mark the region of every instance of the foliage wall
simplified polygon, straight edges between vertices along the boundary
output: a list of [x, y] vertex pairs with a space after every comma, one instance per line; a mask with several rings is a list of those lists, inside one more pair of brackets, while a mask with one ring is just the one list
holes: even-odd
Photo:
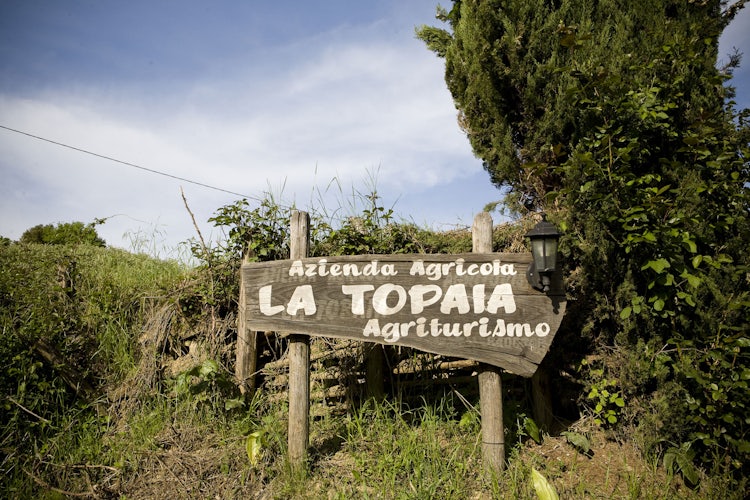
[[728, 6], [726, 2], [516, 1], [454, 1], [451, 10], [438, 9], [438, 16], [449, 28], [422, 27], [417, 33], [446, 63], [446, 81], [459, 111], [459, 122], [495, 184], [509, 187], [527, 209], [542, 208], [566, 233], [563, 243], [571, 299], [567, 327], [558, 334], [560, 350], [551, 354], [555, 370], [579, 371], [584, 390], [579, 401], [604, 425], [636, 437], [647, 450], [661, 456], [668, 465], [697, 481], [694, 463], [709, 471], [731, 470], [739, 481], [749, 473], [750, 445], [748, 409], [750, 288], [747, 243], [750, 239], [747, 111], [735, 111], [730, 76], [740, 57], [730, 57], [726, 66], [717, 68], [718, 36], [745, 2]]

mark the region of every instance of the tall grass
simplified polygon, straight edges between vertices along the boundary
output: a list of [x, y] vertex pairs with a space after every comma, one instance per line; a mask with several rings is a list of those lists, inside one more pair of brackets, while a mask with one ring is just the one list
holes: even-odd
[[[523, 384], [505, 384], [507, 469], [497, 474], [484, 474], [481, 461], [481, 425], [476, 401], [452, 400], [453, 391], [421, 391], [422, 401], [408, 406], [398, 392], [393, 398], [352, 403], [345, 416], [331, 414], [311, 419], [311, 446], [307, 468], [291, 468], [287, 460], [287, 406], [282, 388], [239, 398], [231, 374], [236, 268], [220, 265], [234, 247], [217, 250], [211, 265], [188, 266], [107, 248], [18, 245], [0, 246], [0, 494], [15, 498], [537, 498], [531, 482], [532, 470], [538, 470], [564, 498], [711, 498], [722, 492], [721, 483], [705, 483], [704, 490], [688, 490], [654, 463], [645, 463], [632, 445], [611, 442], [597, 429], [575, 429], [591, 441], [592, 453], [582, 454], [562, 437], [542, 436], [539, 443], [526, 439]], [[471, 236], [465, 230], [441, 235], [393, 222], [391, 211], [381, 207], [375, 193], [365, 199], [362, 217], [341, 218], [336, 228], [324, 224], [317, 242], [320, 252], [397, 252], [400, 247], [422, 252], [468, 251]], [[218, 226], [231, 228], [229, 243], [247, 244], [242, 234], [231, 240], [231, 230], [238, 223], [277, 231], [289, 221], [271, 198], [260, 210], [239, 203], [226, 211]], [[496, 248], [515, 248], [523, 244], [523, 227], [495, 232]], [[280, 254], [285, 243], [284, 234], [256, 236]], [[59, 364], [41, 355], [39, 340], [54, 347]]]
[[85, 467], [73, 467], [70, 463], [95, 461], [101, 454], [100, 442], [107, 425], [105, 394], [116, 385], [135, 367], [135, 351], [141, 327], [153, 301], [164, 299], [184, 276], [184, 271], [178, 264], [130, 254], [124, 251], [84, 245], [64, 246], [12, 244], [0, 247], [0, 324], [2, 331], [0, 350], [0, 386], [4, 395], [0, 405], [1, 459], [0, 466], [0, 490], [14, 492], [18, 497], [32, 496], [37, 489], [55, 491], [53, 484], [90, 471]]

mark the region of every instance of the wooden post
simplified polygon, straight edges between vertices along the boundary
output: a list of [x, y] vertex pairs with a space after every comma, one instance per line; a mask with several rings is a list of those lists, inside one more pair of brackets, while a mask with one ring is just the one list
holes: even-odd
[[385, 356], [384, 345], [366, 343], [365, 348], [366, 372], [366, 395], [367, 399], [383, 400], [385, 396], [384, 381], [384, 372]]
[[[310, 376], [310, 354], [309, 337], [305, 335], [294, 334], [289, 337], [289, 414], [288, 437], [288, 450], [291, 467], [298, 469], [305, 464], [309, 439]], [[294, 210], [291, 215], [290, 234], [290, 259], [299, 259], [307, 257], [309, 249], [309, 227], [310, 219], [308, 213]]]
[[549, 378], [544, 363], [537, 368], [537, 370], [531, 378], [531, 383], [532, 405], [533, 417], [539, 428], [547, 433], [551, 432], [554, 422], [554, 415], [552, 409], [552, 398]]
[[[241, 393], [253, 392], [255, 388], [255, 373], [257, 369], [257, 332], [248, 328], [246, 311], [247, 307], [246, 289], [244, 280], [240, 280], [237, 327], [235, 376], [238, 382]], [[243, 264], [249, 261], [246, 256], [243, 260]]]
[[[485, 470], [489, 472], [498, 472], [503, 470], [505, 453], [504, 440], [503, 412], [501, 372], [499, 368], [482, 363], [479, 368], [479, 384], [482, 428], [482, 453]], [[478, 253], [492, 253], [492, 237], [493, 231], [490, 213], [482, 212], [475, 217], [472, 230], [473, 252]]]

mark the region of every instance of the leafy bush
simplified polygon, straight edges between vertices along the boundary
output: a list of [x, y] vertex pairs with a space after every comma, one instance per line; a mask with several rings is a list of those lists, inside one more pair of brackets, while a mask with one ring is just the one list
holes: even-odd
[[70, 223], [59, 223], [54, 226], [50, 224], [42, 225], [41, 224], [28, 229], [21, 235], [19, 243], [34, 244], [71, 245], [84, 244], [105, 247], [105, 241], [101, 239], [95, 229], [95, 224], [89, 224], [85, 225], [81, 222], [74, 222]]
[[153, 301], [167, 293], [183, 275], [183, 270], [175, 263], [157, 261], [118, 250], [86, 245], [73, 246], [59, 245], [13, 244], [0, 247], [0, 327], [4, 336], [0, 348], [0, 364], [5, 367], [0, 377], [0, 389], [5, 396], [0, 404], [0, 429], [3, 445], [2, 450], [3, 477], [0, 484], [5, 486], [20, 474], [24, 464], [50, 459], [38, 450], [48, 450], [52, 456], [60, 451], [49, 448], [51, 443], [78, 434], [71, 428], [76, 420], [81, 426], [91, 418], [96, 419], [96, 404], [106, 386], [118, 383], [135, 365], [134, 347], [145, 315]]
[[[570, 262], [577, 266], [576, 275], [585, 277], [576, 283], [582, 332], [595, 343], [604, 365], [588, 369], [589, 399], [603, 398], [601, 383], [605, 383], [609, 395], [619, 394], [634, 407], [624, 410], [629, 419], [624, 424], [637, 428], [651, 451], [673, 457], [676, 449], [703, 468], [717, 474], [728, 472], [738, 481], [747, 476], [750, 459], [750, 420], [747, 416], [748, 396], [750, 289], [746, 244], [750, 239], [747, 144], [742, 127], [737, 127], [730, 103], [726, 108], [707, 107], [699, 110], [681, 106], [683, 95], [690, 92], [690, 84], [674, 61], [683, 60], [693, 45], [663, 47], [664, 57], [632, 70], [651, 77], [647, 85], [618, 95], [608, 89], [619, 87], [617, 76], [583, 77], [568, 92], [577, 96], [581, 117], [592, 131], [580, 141], [559, 171], [567, 183], [559, 201], [570, 208], [560, 219], [575, 239], [569, 239]], [[703, 76], [721, 89], [723, 75]], [[599, 400], [606, 419], [616, 407]], [[643, 414], [647, 410], [659, 412], [657, 416]]]

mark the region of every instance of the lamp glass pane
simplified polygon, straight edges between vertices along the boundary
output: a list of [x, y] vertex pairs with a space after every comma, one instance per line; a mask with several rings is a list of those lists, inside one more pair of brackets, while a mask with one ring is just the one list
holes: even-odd
[[544, 271], [545, 269], [546, 258], [545, 253], [545, 242], [544, 238], [535, 238], [531, 240], [531, 245], [532, 255], [534, 260], [534, 264], [536, 271]]
[[545, 271], [553, 271], [556, 267], [556, 259], [557, 255], [558, 241], [556, 237], [549, 238], [544, 238], [544, 261]]

